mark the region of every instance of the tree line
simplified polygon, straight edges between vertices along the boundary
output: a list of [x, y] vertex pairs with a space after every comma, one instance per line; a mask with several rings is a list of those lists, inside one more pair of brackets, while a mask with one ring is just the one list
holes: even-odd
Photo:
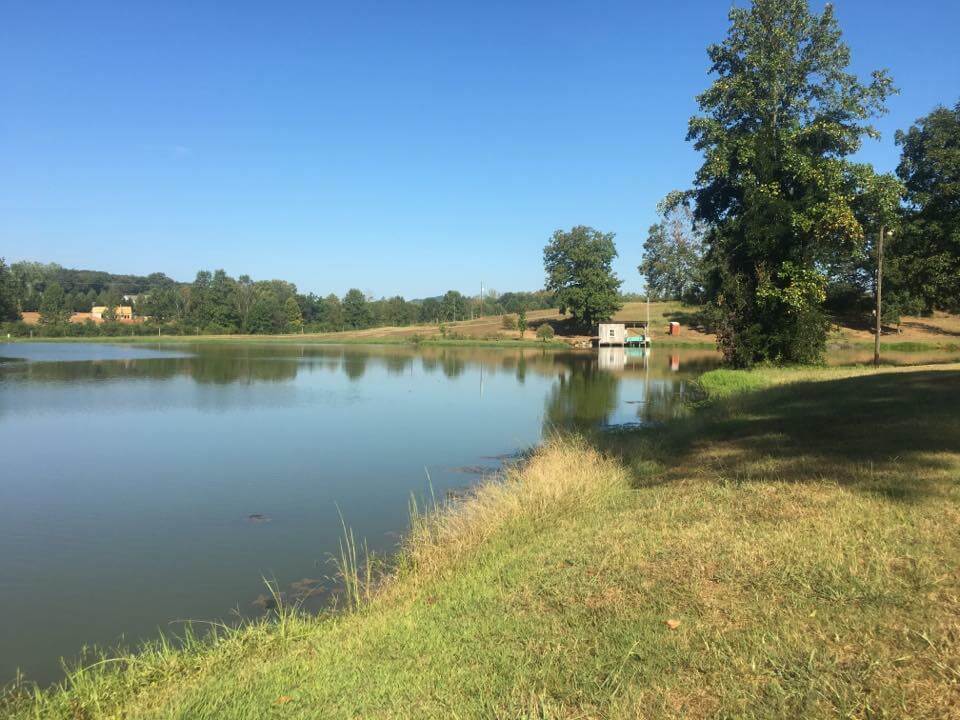
[[660, 220], [649, 229], [640, 270], [652, 294], [706, 304], [722, 350], [729, 362], [742, 367], [759, 361], [812, 362], [823, 357], [830, 318], [869, 320], [877, 286], [880, 237], [883, 241], [883, 322], [898, 322], [900, 315], [960, 310], [960, 105], [936, 108], [894, 137], [903, 152], [895, 174], [876, 172], [871, 165], [850, 160], [865, 138], [879, 137], [870, 120], [886, 111], [886, 100], [897, 91], [887, 71], [877, 70], [865, 81], [850, 72], [850, 53], [829, 3], [820, 14], [812, 13], [806, 0], [756, 0], [748, 7], [732, 8], [727, 37], [708, 48], [714, 83], [697, 98], [700, 112], [689, 120], [687, 138], [704, 157], [690, 190], [671, 193], [659, 207]]
[[[411, 301], [399, 296], [376, 299], [356, 288], [341, 296], [298, 292], [295, 284], [281, 280], [255, 281], [246, 274], [233, 279], [224, 270], [198, 272], [192, 283], [180, 283], [159, 272], [147, 276], [117, 275], [96, 271], [66, 269], [54, 264], [24, 262], [8, 265], [0, 258], [0, 322], [6, 322], [4, 331], [20, 335], [32, 332], [49, 335], [122, 334], [156, 333], [158, 329], [169, 334], [271, 334], [297, 332], [331, 332], [379, 327], [454, 322], [484, 315], [497, 315], [552, 307], [555, 301], [549, 292], [485, 292], [483, 297], [468, 297], [453, 289], [441, 296]], [[107, 308], [103, 323], [69, 323], [73, 312], [89, 312], [94, 305]], [[144, 323], [117, 323], [116, 309], [128, 304]], [[30, 327], [19, 321], [23, 312], [39, 312], [40, 326]]]

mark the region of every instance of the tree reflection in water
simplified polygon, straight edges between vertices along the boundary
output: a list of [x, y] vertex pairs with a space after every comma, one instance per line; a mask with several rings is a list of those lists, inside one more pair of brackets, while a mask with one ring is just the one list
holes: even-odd
[[20, 362], [0, 364], [0, 379], [15, 377], [49, 383], [148, 379], [159, 380], [187, 377], [197, 383], [214, 385], [292, 382], [300, 371], [325, 370], [342, 373], [354, 383], [376, 368], [390, 378], [418, 372], [427, 375], [440, 371], [449, 380], [470, 372], [491, 377], [499, 374], [513, 379], [519, 391], [531, 376], [547, 382], [543, 423], [545, 428], [582, 430], [627, 422], [652, 423], [665, 421], [682, 413], [689, 393], [693, 390], [690, 379], [717, 365], [717, 354], [709, 351], [655, 351], [614, 347], [591, 351], [556, 352], [538, 348], [518, 349], [384, 346], [356, 347], [238, 342], [234, 343], [168, 346], [184, 354], [178, 356], [61, 362]]

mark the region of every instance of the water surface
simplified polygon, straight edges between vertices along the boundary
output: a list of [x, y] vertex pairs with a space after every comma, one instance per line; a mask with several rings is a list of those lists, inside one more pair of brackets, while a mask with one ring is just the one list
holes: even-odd
[[318, 585], [328, 587], [340, 531], [338, 511], [372, 549], [389, 553], [406, 527], [409, 493], [428, 494], [428, 474], [436, 496], [467, 487], [540, 439], [547, 428], [659, 423], [681, 412], [693, 378], [718, 362], [712, 351], [605, 350], [564, 353], [514, 349], [332, 347], [242, 343], [155, 347], [68, 343], [0, 344], [0, 522], [0, 683], [12, 679], [18, 667], [31, 679], [46, 683], [59, 677], [59, 657], [74, 657], [83, 645], [133, 643], [188, 618], [214, 619], [262, 612], [263, 577], [274, 579], [289, 596]]

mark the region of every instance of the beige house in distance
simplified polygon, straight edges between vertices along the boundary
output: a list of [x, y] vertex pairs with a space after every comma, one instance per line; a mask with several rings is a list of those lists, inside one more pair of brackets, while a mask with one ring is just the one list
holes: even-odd
[[[115, 309], [115, 319], [118, 321], [133, 321], [133, 312], [131, 306], [117, 306]], [[103, 322], [103, 315], [107, 313], [109, 307], [103, 306], [94, 306], [91, 311], [91, 318], [96, 322]]]

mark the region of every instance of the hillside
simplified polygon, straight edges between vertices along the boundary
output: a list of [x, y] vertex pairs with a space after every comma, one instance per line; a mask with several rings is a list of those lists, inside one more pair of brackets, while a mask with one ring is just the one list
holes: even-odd
[[[675, 302], [655, 302], [650, 304], [650, 318], [654, 341], [667, 342], [673, 345], [715, 345], [715, 336], [700, 324], [699, 308]], [[917, 343], [934, 346], [960, 345], [960, 316], [939, 312], [929, 317], [904, 317], [899, 332], [894, 328], [887, 328], [883, 339], [885, 343]], [[405, 327], [385, 327], [312, 336], [330, 339], [356, 340], [360, 339], [373, 340], [377, 338], [396, 340], [418, 336], [430, 337], [439, 335], [437, 326], [418, 325]], [[519, 331], [503, 330], [500, 316], [489, 316], [476, 320], [445, 323], [449, 333], [472, 339], [503, 338], [520, 339]], [[571, 341], [587, 339], [587, 336], [570, 331], [564, 318], [555, 309], [528, 312], [529, 328], [525, 337], [532, 338], [537, 326], [542, 323], [550, 323], [555, 329], [559, 338]], [[831, 343], [867, 343], [873, 340], [872, 329], [862, 325], [841, 324], [835, 326], [830, 336]], [[614, 317], [615, 321], [627, 322], [646, 320], [647, 306], [642, 302], [627, 303]], [[671, 321], [681, 322], [681, 332], [679, 336], [666, 337], [666, 326]]]

